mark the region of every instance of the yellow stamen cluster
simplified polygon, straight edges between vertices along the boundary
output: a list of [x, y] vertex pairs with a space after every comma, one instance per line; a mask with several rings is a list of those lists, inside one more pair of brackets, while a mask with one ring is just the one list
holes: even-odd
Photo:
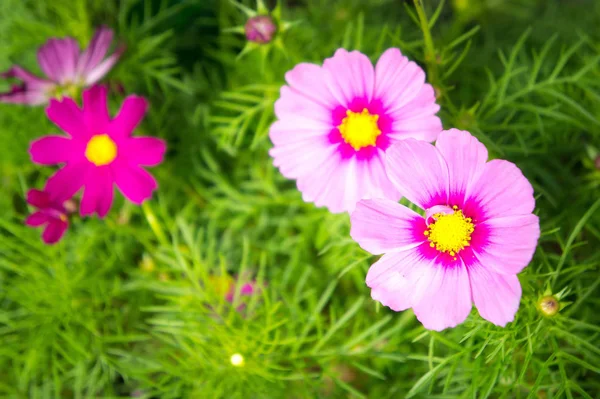
[[350, 145], [356, 150], [369, 146], [375, 146], [377, 138], [381, 133], [381, 131], [378, 126], [379, 115], [373, 115], [365, 108], [359, 113], [348, 110], [345, 115], [347, 115], [342, 121], [338, 128], [345, 142]]
[[92, 137], [88, 142], [85, 153], [86, 158], [92, 163], [97, 166], [109, 165], [117, 156], [117, 147], [114, 141], [106, 134], [99, 134]]
[[457, 206], [453, 206], [453, 213], [449, 214], [441, 213], [437, 213], [433, 215], [434, 222], [430, 224], [428, 229], [424, 233], [428, 238], [431, 247], [448, 254], [454, 256], [463, 249], [470, 245], [471, 235], [474, 230], [474, 225], [471, 218], [465, 217], [462, 211]]

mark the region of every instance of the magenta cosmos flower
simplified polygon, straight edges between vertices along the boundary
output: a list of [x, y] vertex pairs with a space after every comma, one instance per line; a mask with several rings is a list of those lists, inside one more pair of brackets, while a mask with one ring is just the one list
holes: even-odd
[[151, 196], [157, 185], [156, 180], [141, 166], [155, 166], [162, 162], [166, 147], [165, 141], [150, 137], [131, 137], [132, 132], [144, 117], [147, 109], [147, 102], [143, 97], [131, 96], [126, 98], [117, 116], [113, 120], [109, 116], [106, 99], [106, 87], [96, 86], [83, 92], [83, 110], [71, 98], [65, 98], [61, 101], [52, 99], [46, 111], [49, 119], [66, 132], [69, 136], [46, 136], [31, 143], [30, 152], [33, 162], [44, 165], [66, 164], [47, 181], [46, 191], [52, 192], [58, 200], [67, 200], [84, 186], [80, 210], [81, 216], [90, 215], [96, 212], [100, 217], [104, 217], [110, 209], [113, 199], [113, 184], [115, 184], [127, 199], [136, 204], [140, 204]]
[[42, 236], [43, 241], [47, 244], [53, 244], [57, 242], [61, 239], [68, 227], [68, 223], [67, 212], [62, 201], [57, 200], [52, 194], [46, 191], [32, 189], [27, 192], [27, 203], [38, 210], [28, 216], [25, 222], [27, 226], [34, 227], [45, 226]]
[[425, 217], [392, 200], [380, 199], [360, 201], [351, 217], [351, 236], [366, 250], [374, 254], [386, 254], [369, 269], [366, 280], [374, 299], [396, 311], [412, 308], [418, 318], [426, 328], [436, 330], [452, 327], [464, 321], [469, 314], [474, 303], [482, 317], [501, 327], [512, 320], [519, 306], [521, 289], [517, 274], [529, 263], [535, 250], [540, 233], [538, 217], [532, 214], [535, 204], [532, 186], [514, 164], [503, 160], [487, 161], [487, 150], [479, 141], [467, 132], [452, 129], [441, 133], [435, 146], [415, 140], [406, 140], [396, 144], [388, 150], [386, 165], [389, 177], [407, 199], [424, 210]]
[[325, 60], [323, 66], [301, 63], [285, 75], [288, 85], [282, 86], [280, 98], [275, 102], [275, 112], [278, 119], [270, 128], [270, 137], [274, 145], [270, 152], [275, 164], [286, 178], [295, 179], [305, 201], [329, 208], [334, 213], [353, 210], [358, 200], [366, 198], [385, 198], [400, 200], [400, 193], [386, 176], [384, 165], [385, 150], [394, 143], [407, 138], [434, 141], [442, 128], [440, 119], [434, 115], [439, 110], [432, 86], [425, 84], [425, 73], [418, 65], [404, 57], [397, 48], [386, 50], [374, 67], [365, 54], [339, 49], [332, 58]]
[[14, 66], [8, 71], [0, 75], [5, 78], [12, 78], [19, 79], [22, 83], [18, 85], [14, 85], [9, 93], [0, 93], [0, 102], [34, 105], [46, 104], [51, 97], [64, 94], [71, 95], [80, 88], [89, 86], [100, 80], [116, 63], [124, 50], [122, 46], [117, 51], [108, 57], [106, 56], [113, 39], [113, 31], [105, 27], [101, 27], [96, 32], [87, 49], [80, 53], [77, 41], [73, 38], [69, 37], [61, 39], [57, 38], [50, 39], [38, 50], [38, 62], [47, 79], [38, 77], [18, 66]]

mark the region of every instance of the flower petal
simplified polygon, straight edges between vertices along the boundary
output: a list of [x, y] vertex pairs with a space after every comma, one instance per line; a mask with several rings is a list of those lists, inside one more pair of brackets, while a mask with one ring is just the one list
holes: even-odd
[[70, 198], [82, 187], [91, 164], [87, 160], [84, 161], [69, 163], [58, 171], [48, 179], [45, 190], [50, 196], [58, 202], [61, 203]]
[[468, 132], [455, 129], [450, 129], [441, 133], [436, 143], [436, 147], [444, 158], [448, 166], [449, 176], [449, 204], [462, 207], [465, 198], [470, 194], [469, 190], [478, 179], [485, 167], [488, 155], [487, 148]]
[[68, 98], [64, 98], [61, 102], [52, 98], [46, 110], [47, 117], [56, 125], [75, 139], [86, 140], [91, 136], [90, 131], [88, 130], [84, 120], [83, 113], [72, 99]]
[[430, 281], [437, 270], [434, 264], [434, 259], [427, 258], [419, 248], [413, 248], [405, 251], [389, 253], [384, 255], [369, 269], [366, 279], [366, 283], [372, 290], [371, 294], [372, 298], [395, 311], [402, 311], [414, 306], [426, 294], [426, 290], [430, 288]]
[[424, 291], [427, 292], [420, 301], [413, 306], [413, 309], [417, 318], [423, 325], [427, 329], [438, 331], [455, 326], [465, 321], [472, 309], [471, 294], [469, 275], [462, 261], [459, 265], [447, 266], [436, 264], [437, 272], [432, 274], [429, 282], [430, 288]]
[[534, 191], [532, 186], [516, 165], [504, 160], [493, 160], [487, 163], [477, 182], [472, 185], [469, 196], [466, 200], [465, 208], [470, 210], [472, 215], [477, 215], [478, 219], [482, 221], [493, 218], [517, 215], [525, 215], [531, 213], [535, 206]]
[[351, 216], [351, 228], [350, 235], [362, 248], [374, 254], [380, 254], [395, 251], [400, 251], [416, 247], [427, 240], [423, 233], [426, 229], [425, 222], [422, 216], [406, 207], [388, 199], [375, 199], [371, 200], [360, 200]]
[[356, 203], [350, 205], [345, 197], [349, 166], [350, 162], [355, 162], [355, 159], [342, 160], [337, 152], [325, 159], [323, 163], [314, 170], [314, 174], [305, 175], [298, 178], [297, 183], [298, 188], [302, 193], [302, 197], [305, 202], [314, 202], [317, 207], [326, 206], [330, 212], [335, 213], [346, 212], [353, 209]]
[[45, 208], [49, 206], [50, 202], [50, 197], [48, 193], [44, 191], [36, 189], [30, 189], [27, 193], [27, 197], [26, 202], [30, 205], [39, 208]]
[[400, 109], [408, 104], [418, 96], [425, 81], [425, 72], [419, 66], [402, 55], [399, 49], [393, 48], [387, 50], [382, 54], [375, 67], [375, 98], [381, 99], [383, 105], [387, 112], [393, 112]]
[[30, 88], [25, 85], [19, 86], [13, 86], [9, 92], [0, 93], [0, 103], [16, 104], [20, 104], [31, 105], [31, 106], [44, 104], [48, 101], [48, 96], [46, 90], [39, 88]]
[[105, 166], [91, 169], [86, 178], [84, 192], [82, 198], [80, 209], [81, 216], [85, 216], [92, 215], [95, 211], [101, 219], [107, 214], [111, 207], [114, 195], [113, 179], [110, 167]]
[[513, 216], [491, 219], [476, 226], [472, 239], [472, 248], [480, 263], [485, 267], [503, 275], [517, 274], [529, 264], [534, 254], [540, 234], [539, 220], [536, 215], [530, 214], [519, 216]]
[[85, 77], [85, 85], [91, 85], [97, 82], [105, 76], [114, 66], [118, 61], [125, 50], [125, 46], [121, 46], [110, 56], [103, 61], [90, 71]]
[[76, 69], [79, 52], [79, 48], [77, 42], [72, 38], [63, 38], [65, 39], [51, 38], [38, 50], [38, 61], [45, 74], [52, 80], [61, 84], [68, 83], [75, 83], [76, 77]]
[[280, 91], [280, 98], [275, 102], [274, 107], [276, 116], [281, 120], [295, 119], [296, 117], [300, 117], [316, 121], [311, 123], [322, 127], [328, 130], [332, 129], [332, 113], [330, 109], [295, 91], [291, 88], [287, 86], [283, 86]]
[[150, 173], [140, 167], [130, 165], [125, 162], [114, 162], [112, 168], [115, 182], [120, 190], [127, 199], [136, 204], [140, 204], [151, 197], [154, 190], [158, 189], [158, 185], [156, 181]]
[[317, 65], [306, 63], [300, 63], [290, 71], [286, 73], [285, 78], [290, 87], [297, 93], [328, 109], [333, 109], [339, 104], [327, 88], [325, 81], [325, 73], [321, 67]]
[[146, 166], [155, 166], [159, 164], [163, 161], [166, 150], [166, 141], [152, 137], [132, 137], [123, 144], [122, 153], [125, 158], [132, 164]]
[[113, 40], [113, 31], [105, 26], [102, 26], [97, 29], [93, 37], [89, 43], [86, 49], [79, 58], [77, 68], [78, 73], [82, 76], [85, 76], [103, 60]]
[[126, 98], [119, 112], [110, 124], [111, 136], [116, 137], [129, 137], [131, 134], [144, 117], [148, 107], [148, 102], [142, 97], [133, 95]]
[[15, 78], [20, 80], [26, 84], [27, 88], [32, 89], [38, 89], [45, 88], [52, 85], [52, 82], [41, 78], [22, 68], [18, 66], [12, 66], [8, 71], [1, 74], [0, 73], [0, 77], [7, 78]]
[[400, 193], [412, 202], [424, 209], [436, 205], [447, 204], [448, 198], [448, 168], [442, 156], [434, 146], [426, 142], [408, 139], [399, 142], [390, 147], [387, 152], [386, 168], [389, 179], [393, 182]]
[[375, 78], [374, 68], [368, 57], [357, 51], [348, 52], [344, 49], [338, 49], [332, 58], [326, 59], [323, 64], [323, 68], [326, 86], [337, 101], [338, 104], [348, 108], [352, 101], [358, 98], [364, 99], [366, 103], [370, 102], [373, 97], [373, 93]]
[[42, 237], [43, 241], [47, 244], [51, 245], [57, 242], [62, 238], [68, 227], [68, 223], [64, 221], [57, 219], [53, 219], [46, 227], [43, 232]]
[[503, 327], [509, 322], [513, 321], [515, 315], [519, 307], [522, 290], [518, 279], [516, 275], [501, 275], [487, 269], [483, 266], [479, 264], [475, 264], [468, 267], [472, 293], [472, 299], [480, 314], [483, 318], [497, 325]]
[[40, 211], [38, 211], [33, 213], [26, 218], [25, 223], [27, 226], [34, 227], [38, 227], [46, 223], [48, 223], [49, 219], [49, 217], [44, 213]]
[[107, 103], [107, 90], [105, 86], [98, 85], [84, 91], [83, 96], [83, 114], [84, 120], [89, 131], [100, 133], [106, 132], [110, 122], [110, 118]]
[[291, 119], [286, 119], [286, 121], [276, 121], [270, 128], [270, 137], [275, 145], [268, 153], [274, 158], [274, 165], [279, 168], [282, 174], [288, 178], [298, 178], [311, 174], [320, 167], [321, 164], [332, 157], [339, 159], [336, 146], [332, 145], [329, 141], [327, 137], [329, 130], [325, 127], [311, 126], [310, 123], [298, 117]]
[[84, 149], [81, 144], [65, 136], [45, 136], [33, 141], [30, 146], [29, 151], [32, 161], [35, 163], [43, 165], [51, 165], [68, 162], [72, 160], [77, 160], [82, 158], [83, 151]]

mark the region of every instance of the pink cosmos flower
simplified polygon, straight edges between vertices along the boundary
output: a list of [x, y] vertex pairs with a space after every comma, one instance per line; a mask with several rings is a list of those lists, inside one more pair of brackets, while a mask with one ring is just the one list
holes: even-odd
[[8, 71], [0, 75], [5, 78], [15, 78], [21, 80], [22, 84], [13, 86], [9, 93], [0, 93], [0, 102], [33, 105], [46, 104], [51, 97], [65, 93], [70, 94], [78, 88], [92, 85], [105, 76], [118, 60], [124, 51], [124, 47], [118, 48], [115, 53], [105, 58], [113, 39], [113, 31], [105, 27], [101, 27], [96, 32], [87, 49], [80, 53], [77, 41], [73, 38], [69, 37], [61, 39], [57, 38], [50, 39], [38, 50], [38, 62], [47, 79], [38, 77], [18, 66], [14, 66]]
[[42, 236], [43, 241], [47, 244], [53, 244], [57, 242], [61, 239], [68, 227], [68, 223], [67, 212], [63, 203], [52, 196], [52, 194], [46, 191], [32, 189], [27, 192], [27, 203], [32, 206], [39, 209], [27, 217], [25, 223], [29, 226], [34, 227], [45, 226]]
[[388, 150], [386, 165], [389, 177], [407, 199], [425, 211], [425, 217], [392, 200], [380, 199], [360, 201], [351, 217], [351, 236], [366, 250], [374, 254], [384, 254], [369, 270], [366, 280], [374, 299], [396, 311], [412, 308], [418, 318], [427, 329], [438, 330], [453, 327], [464, 321], [469, 314], [474, 303], [482, 317], [497, 325], [504, 326], [513, 319], [520, 303], [521, 287], [516, 275], [531, 261], [540, 233], [538, 217], [532, 214], [535, 204], [532, 186], [514, 164], [503, 160], [487, 161], [488, 151], [479, 141], [467, 132], [452, 129], [441, 133], [435, 146], [425, 142], [409, 139], [396, 144]]
[[442, 129], [440, 119], [434, 115], [439, 110], [432, 86], [425, 84], [425, 73], [418, 65], [404, 57], [398, 49], [392, 48], [383, 53], [375, 67], [365, 55], [356, 51], [337, 50], [333, 57], [325, 60], [323, 66], [301, 63], [285, 75], [288, 84], [281, 88], [280, 98], [275, 102], [275, 112], [278, 119], [270, 128], [270, 137], [274, 145], [270, 152], [275, 164], [286, 178], [295, 179], [305, 201], [328, 207], [331, 212], [352, 211], [359, 199], [374, 198], [388, 198], [397, 201], [402, 196], [386, 176], [384, 164], [385, 151], [394, 143], [407, 138], [434, 141]]
[[147, 108], [147, 102], [143, 97], [131, 96], [126, 98], [117, 116], [111, 120], [107, 109], [106, 88], [102, 86], [96, 86], [83, 92], [83, 110], [71, 98], [65, 98], [61, 101], [52, 99], [46, 111], [49, 119], [66, 132], [68, 136], [45, 136], [33, 142], [29, 149], [33, 162], [44, 165], [66, 164], [47, 181], [46, 190], [55, 194], [57, 199], [61, 201], [68, 199], [84, 187], [80, 210], [82, 216], [97, 213], [99, 217], [103, 217], [108, 213], [113, 201], [113, 184], [115, 184], [127, 199], [136, 204], [140, 204], [151, 196], [153, 191], [157, 188], [157, 181], [141, 166], [155, 166], [161, 163], [166, 149], [166, 143], [162, 140], [150, 137], [134, 137], [130, 135], [143, 118]]

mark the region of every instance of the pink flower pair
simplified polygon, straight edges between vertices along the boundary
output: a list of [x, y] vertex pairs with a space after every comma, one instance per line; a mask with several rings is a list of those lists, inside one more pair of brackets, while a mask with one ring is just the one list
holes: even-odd
[[50, 102], [46, 112], [49, 119], [67, 134], [46, 136], [32, 142], [29, 150], [33, 162], [42, 165], [64, 165], [47, 182], [44, 190], [30, 190], [27, 195], [27, 202], [38, 210], [26, 219], [26, 225], [35, 227], [46, 225], [42, 237], [47, 244], [55, 243], [61, 238], [68, 227], [67, 213], [63, 204], [83, 188], [80, 210], [81, 217], [95, 214], [102, 218], [107, 214], [113, 204], [114, 184], [132, 203], [139, 204], [150, 198], [158, 183], [143, 167], [157, 165], [162, 162], [166, 148], [165, 141], [150, 137], [132, 137], [132, 133], [145, 115], [148, 105], [146, 99], [134, 95], [126, 98], [117, 116], [111, 119], [107, 108], [107, 89], [103, 86], [95, 86], [83, 92], [83, 108], [79, 107], [71, 97], [83, 87], [92, 85], [104, 76], [116, 63], [124, 48], [105, 58], [113, 39], [112, 30], [103, 27], [97, 31], [86, 50], [81, 53], [74, 38], [51, 38], [38, 51], [38, 60], [48, 79], [39, 78], [17, 66], [5, 73], [4, 77], [22, 79], [22, 85], [12, 87], [11, 92], [0, 94], [0, 102], [34, 105]]
[[[469, 133], [453, 129], [443, 132], [432, 86], [426, 84], [424, 71], [395, 49], [388, 49], [374, 66], [362, 53], [339, 50], [321, 66], [301, 63], [286, 75], [287, 85], [282, 87], [280, 99], [275, 104], [276, 121], [270, 131], [274, 163], [286, 177], [296, 179], [304, 200], [326, 207], [332, 212], [351, 212], [351, 235], [366, 251], [384, 256], [370, 268], [366, 279], [374, 299], [396, 311], [412, 309], [426, 328], [437, 330], [455, 326], [465, 320], [474, 304], [485, 319], [502, 326], [513, 319], [520, 301], [521, 287], [516, 276], [531, 260], [540, 234], [538, 217], [532, 214], [535, 204], [532, 186], [513, 163], [500, 160], [487, 161], [487, 149]], [[402, 195], [423, 210], [421, 214], [397, 203]], [[435, 146], [429, 143], [437, 139]]]
[[[43, 236], [45, 243], [56, 242], [63, 234], [51, 233], [60, 229], [51, 227], [62, 221], [61, 226], [66, 229], [64, 213], [58, 212], [62, 209], [62, 203], [72, 197], [83, 187], [80, 209], [81, 216], [88, 216], [95, 213], [102, 218], [107, 214], [112, 205], [115, 184], [127, 199], [136, 204], [140, 204], [151, 196], [158, 186], [156, 180], [142, 167], [155, 166], [162, 162], [166, 148], [165, 141], [151, 137], [133, 137], [132, 132], [142, 120], [146, 112], [148, 104], [144, 98], [136, 96], [127, 97], [116, 117], [111, 120], [107, 106], [107, 89], [103, 86], [95, 86], [83, 92], [83, 106], [81, 110], [71, 98], [65, 98], [61, 101], [52, 99], [46, 112], [50, 120], [67, 133], [67, 136], [59, 135], [45, 136], [31, 143], [30, 152], [33, 162], [42, 165], [64, 164], [47, 182], [43, 193], [49, 199], [43, 203], [28, 201], [32, 205], [38, 207], [43, 213], [48, 207], [53, 211], [46, 217], [49, 223]], [[34, 224], [28, 219], [29, 226], [44, 224], [39, 217]]]

